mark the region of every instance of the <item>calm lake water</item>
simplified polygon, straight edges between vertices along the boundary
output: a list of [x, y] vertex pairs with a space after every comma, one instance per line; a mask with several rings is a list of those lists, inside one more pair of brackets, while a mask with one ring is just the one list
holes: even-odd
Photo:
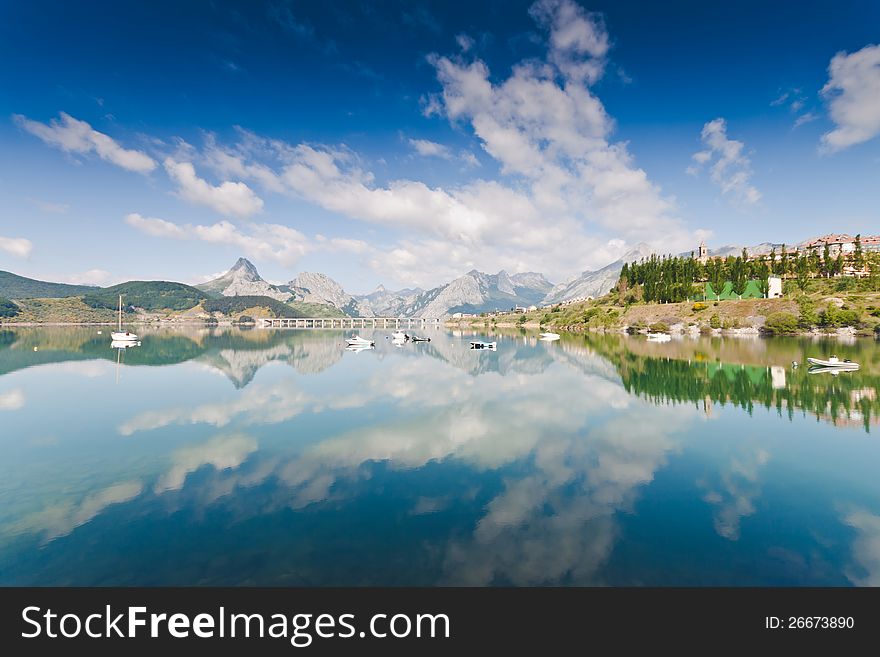
[[[880, 585], [880, 346], [875, 340], [827, 341], [800, 339], [688, 338], [654, 345], [641, 337], [586, 335], [548, 343], [518, 332], [497, 336], [497, 352], [468, 350], [469, 334], [434, 331], [431, 342], [394, 347], [389, 332], [375, 332], [376, 350], [357, 353], [344, 350], [344, 337], [352, 332], [243, 330], [146, 331], [142, 346], [117, 352], [96, 328], [0, 329], [0, 585]], [[792, 368], [792, 362], [833, 353], [862, 363], [861, 371], [834, 375]]]

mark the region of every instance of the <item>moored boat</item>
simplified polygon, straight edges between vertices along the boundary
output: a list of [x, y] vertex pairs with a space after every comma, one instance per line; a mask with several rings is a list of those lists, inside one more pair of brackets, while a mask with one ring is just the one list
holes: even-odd
[[651, 333], [647, 333], [647, 338], [649, 341], [662, 342], [670, 341], [672, 339], [670, 334], [665, 333]]
[[823, 359], [808, 357], [807, 360], [811, 366], [822, 368], [827, 368], [846, 369], [851, 370], [858, 369], [860, 365], [848, 359], [838, 359], [837, 355], [833, 355], [827, 359]]
[[118, 330], [111, 332], [111, 338], [112, 342], [135, 342], [139, 340], [139, 338], [136, 334], [129, 331], [122, 331], [122, 294], [119, 295], [118, 314]]
[[497, 342], [470, 341], [470, 349], [482, 349], [497, 350]]
[[365, 339], [358, 335], [355, 336], [346, 340], [347, 344], [350, 346], [374, 346], [375, 342], [371, 340]]
[[545, 332], [540, 334], [540, 339], [546, 341], [551, 341], [560, 339], [560, 335], [552, 332]]

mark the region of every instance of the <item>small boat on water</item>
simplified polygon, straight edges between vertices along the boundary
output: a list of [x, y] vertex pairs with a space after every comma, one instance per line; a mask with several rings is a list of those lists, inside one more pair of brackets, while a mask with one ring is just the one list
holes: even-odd
[[409, 340], [411, 338], [407, 334], [400, 330], [396, 330], [392, 335], [392, 340], [398, 342], [404, 342]]
[[135, 342], [139, 340], [139, 337], [134, 333], [127, 331], [122, 331], [122, 294], [119, 295], [118, 316], [118, 330], [111, 332], [111, 338], [113, 342]]
[[546, 341], [551, 341], [560, 339], [560, 335], [552, 332], [546, 332], [540, 334], [540, 339]]
[[368, 350], [374, 349], [374, 344], [366, 344], [354, 345], [350, 344], [345, 347], [346, 351], [357, 353]]
[[497, 342], [490, 342], [474, 341], [470, 341], [470, 349], [483, 349], [496, 350], [497, 346]]
[[368, 347], [375, 346], [375, 342], [371, 340], [365, 339], [355, 334], [355, 336], [346, 340], [348, 346], [366, 346]]
[[652, 333], [648, 332], [647, 335], [647, 340], [655, 342], [666, 342], [672, 340], [671, 335], [664, 333]]
[[849, 370], [859, 369], [860, 365], [848, 359], [838, 359], [837, 355], [833, 355], [827, 359], [822, 359], [809, 357], [807, 360], [810, 364], [812, 366], [820, 368], [831, 368]]
[[430, 342], [432, 338], [428, 337], [424, 337], [412, 336], [411, 339], [412, 342]]
[[111, 340], [111, 347], [115, 349], [126, 349], [132, 347], [139, 347], [142, 343], [138, 340], [139, 341], [123, 340]]

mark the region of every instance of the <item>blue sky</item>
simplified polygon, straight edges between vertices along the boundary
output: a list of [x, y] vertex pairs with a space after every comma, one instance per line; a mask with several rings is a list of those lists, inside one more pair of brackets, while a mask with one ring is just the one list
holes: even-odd
[[601, 267], [644, 240], [660, 251], [690, 250], [704, 237], [711, 246], [776, 241], [796, 242], [829, 231], [880, 233], [880, 4], [868, 1], [799, 3], [583, 2], [548, 0], [533, 2], [215, 2], [157, 2], [1, 3], [0, 20], [0, 268], [45, 279], [106, 284], [134, 278], [199, 282], [227, 269], [240, 254], [250, 258], [269, 281], [288, 281], [299, 271], [325, 272], [353, 292], [366, 292], [378, 285], [432, 287], [475, 268], [485, 271], [541, 271], [557, 282], [586, 269]]

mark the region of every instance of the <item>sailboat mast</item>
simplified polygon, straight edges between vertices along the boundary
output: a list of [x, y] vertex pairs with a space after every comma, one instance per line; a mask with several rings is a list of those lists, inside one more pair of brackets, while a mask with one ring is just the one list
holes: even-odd
[[118, 323], [118, 331], [122, 332], [121, 331], [122, 326], [121, 322], [122, 318], [122, 296], [120, 293], [119, 298]]

